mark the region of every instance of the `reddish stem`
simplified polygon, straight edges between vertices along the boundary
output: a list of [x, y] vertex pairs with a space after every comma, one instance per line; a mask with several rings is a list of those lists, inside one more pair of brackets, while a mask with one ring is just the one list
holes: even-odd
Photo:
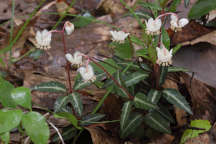
[[[66, 63], [65, 70], [67, 74], [67, 79], [69, 87], [69, 93], [72, 93], [73, 92], [72, 87], [70, 75], [70, 64], [66, 59]], [[65, 43], [64, 31], [61, 31], [63, 44], [64, 48], [64, 54], [66, 55], [67, 54], [66, 41]]]
[[118, 81], [106, 70], [103, 66], [96, 62], [93, 58], [89, 57], [90, 60], [99, 67], [112, 79], [115, 84], [125, 92], [128, 96], [130, 100], [133, 100], [134, 98], [124, 87], [120, 85]]
[[[160, 88], [159, 84], [160, 76], [160, 66], [156, 63], [155, 62], [153, 69], [154, 69], [153, 74], [153, 76], [155, 79], [154, 85], [155, 89], [159, 90]], [[176, 14], [174, 13], [165, 13], [164, 15], [164, 10], [162, 10], [161, 15], [156, 18], [158, 18], [162, 17], [161, 21], [162, 20], [163, 22], [164, 18], [161, 16], [165, 16], [169, 14]], [[161, 45], [161, 41], [162, 33], [161, 31], [163, 30], [160, 29], [159, 39], [158, 44], [159, 49]]]

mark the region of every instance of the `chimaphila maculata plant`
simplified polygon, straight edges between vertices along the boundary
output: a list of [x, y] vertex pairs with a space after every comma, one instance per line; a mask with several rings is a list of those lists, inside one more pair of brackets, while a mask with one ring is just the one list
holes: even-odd
[[[171, 133], [170, 127], [170, 123], [174, 123], [175, 121], [169, 111], [168, 106], [174, 105], [184, 110], [190, 114], [192, 114], [191, 108], [184, 97], [178, 90], [169, 88], [164, 89], [162, 86], [166, 78], [168, 72], [175, 72], [179, 70], [172, 66], [172, 58], [179, 47], [170, 48], [170, 41], [169, 36], [164, 27], [164, 22], [169, 22], [171, 30], [175, 32], [180, 31], [189, 21], [185, 18], [179, 18], [174, 12], [168, 12], [162, 11], [158, 11], [159, 15], [155, 18], [151, 17], [145, 20], [145, 23], [141, 23], [145, 33], [141, 38], [132, 35], [128, 32], [112, 30], [110, 32], [110, 40], [113, 41], [109, 44], [114, 50], [114, 56], [103, 61], [87, 55], [78, 51], [72, 53], [68, 53], [65, 47], [65, 58], [67, 62], [66, 71], [68, 75], [68, 91], [65, 85], [56, 82], [44, 83], [33, 88], [37, 90], [59, 92], [64, 92], [67, 96], [58, 98], [55, 105], [57, 105], [63, 101], [64, 101], [60, 108], [56, 106], [55, 112], [60, 116], [67, 118], [65, 113], [69, 114], [77, 119], [77, 123], [72, 123], [76, 129], [81, 129], [85, 122], [88, 122], [87, 117], [95, 117], [93, 123], [102, 119], [104, 115], [96, 113], [103, 102], [103, 100], [89, 116], [83, 116], [83, 106], [79, 95], [82, 95], [81, 91], [92, 84], [97, 85], [100, 81], [100, 88], [107, 89], [106, 97], [109, 93], [113, 93], [120, 97], [125, 101], [122, 107], [122, 110], [120, 118], [120, 137], [124, 139], [132, 133], [136, 133], [136, 129], [140, 126], [147, 125], [151, 128], [157, 131], [167, 133]], [[77, 67], [77, 74], [73, 87], [70, 83], [70, 73], [71, 67]], [[64, 29], [69, 36], [74, 30], [74, 26], [66, 29], [66, 25], [60, 33], [64, 33]], [[143, 48], [135, 51], [133, 47], [134, 43], [143, 47]], [[140, 57], [147, 60], [141, 62], [134, 60], [139, 58]], [[53, 85], [60, 88], [50, 90]], [[73, 108], [68, 107], [68, 103], [72, 104]], [[164, 18], [169, 16], [169, 21]], [[58, 31], [50, 31], [53, 32], [60, 32]], [[47, 88], [50, 84], [50, 89]], [[72, 24], [66, 24], [69, 26]], [[139, 110], [140, 108], [143, 112]]]
[[[120, 118], [120, 135], [122, 139], [126, 138], [132, 133], [136, 133], [136, 129], [145, 125], [160, 132], [171, 133], [170, 124], [175, 121], [169, 111], [171, 104], [184, 110], [190, 114], [192, 114], [191, 108], [185, 99], [178, 90], [169, 88], [163, 89], [163, 85], [168, 72], [175, 72], [179, 70], [172, 66], [172, 58], [179, 47], [170, 48], [170, 41], [169, 36], [164, 27], [165, 17], [170, 17], [170, 28], [175, 32], [180, 31], [189, 21], [184, 18], [179, 19], [175, 13], [165, 11], [164, 6], [159, 9], [154, 9], [154, 7], [150, 7], [150, 10], [154, 10], [155, 18], [151, 17], [145, 20], [145, 23], [139, 23], [145, 33], [142, 37], [137, 37], [127, 32], [119, 31], [114, 30], [110, 32], [110, 38], [112, 41], [110, 46], [114, 48], [114, 56], [103, 61], [87, 55], [78, 51], [72, 53], [68, 53], [67, 47], [64, 39], [65, 35], [72, 35], [74, 30], [74, 25], [67, 21], [61, 31], [55, 30], [49, 31], [45, 30], [36, 32], [36, 47], [40, 49], [47, 50], [51, 49], [51, 41], [52, 33], [56, 32], [62, 35], [62, 42], [64, 47], [64, 51], [66, 63], [65, 70], [67, 74], [67, 86], [58, 82], [53, 82], [42, 83], [33, 87], [31, 90], [35, 90], [47, 92], [57, 92], [63, 94], [55, 101], [54, 111], [54, 115], [59, 118], [64, 118], [70, 121], [73, 126], [72, 128], [78, 136], [78, 131], [82, 131], [84, 127], [95, 123], [103, 119], [106, 116], [97, 112], [103, 103], [104, 98], [89, 115], [83, 115], [83, 105], [80, 97], [83, 89], [93, 84], [101, 88], [108, 89], [104, 97], [112, 93], [124, 100]], [[18, 126], [20, 121], [33, 142], [43, 141], [47, 142], [49, 137], [48, 126], [43, 116], [35, 112], [29, 112], [25, 114], [18, 110], [1, 110], [0, 115], [12, 116], [11, 113], [15, 113], [19, 121], [14, 125], [6, 129], [0, 129], [0, 135], [8, 135], [9, 131]], [[41, 128], [40, 125], [45, 125], [45, 128], [42, 139], [36, 138], [29, 129], [28, 120], [32, 118], [41, 118], [42, 122], [38, 122], [36, 127], [30, 127], [36, 132], [35, 128]], [[15, 94], [11, 96], [17, 104], [30, 109], [28, 95], [28, 89], [25, 96], [28, 102], [24, 103], [16, 99]], [[74, 84], [72, 87], [70, 72], [72, 67], [77, 67], [77, 75], [74, 79]], [[133, 47], [133, 43], [142, 46], [143, 48], [135, 51]], [[9, 106], [14, 103], [8, 103], [1, 100], [4, 106]], [[141, 57], [146, 60], [141, 62], [135, 60]], [[140, 17], [136, 17], [139, 21]], [[74, 141], [77, 140], [75, 136]], [[17, 90], [18, 92], [23, 90]], [[69, 104], [73, 106], [71, 108]]]

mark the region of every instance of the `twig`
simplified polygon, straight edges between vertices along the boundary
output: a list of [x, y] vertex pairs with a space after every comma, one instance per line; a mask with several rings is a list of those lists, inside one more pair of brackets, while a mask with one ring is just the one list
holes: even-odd
[[30, 137], [29, 136], [24, 140], [24, 144], [27, 144], [29, 141]]
[[54, 124], [47, 120], [47, 121], [50, 125], [51, 126], [54, 128], [58, 135], [62, 143], [62, 144], [66, 144], [65, 143], [61, 134], [58, 129]]

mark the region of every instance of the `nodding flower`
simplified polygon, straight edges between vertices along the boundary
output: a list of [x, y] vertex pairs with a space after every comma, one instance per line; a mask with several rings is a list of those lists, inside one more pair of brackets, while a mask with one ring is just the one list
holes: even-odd
[[66, 21], [64, 26], [66, 34], [69, 35], [71, 35], [75, 28], [73, 23], [72, 23], [68, 21]]
[[52, 33], [45, 29], [46, 30], [41, 31], [43, 32], [37, 31], [35, 39], [36, 39], [36, 47], [40, 49], [47, 50], [51, 48], [51, 39]]
[[171, 29], [176, 32], [179, 31], [181, 31], [183, 27], [187, 25], [189, 23], [188, 19], [184, 18], [179, 19], [176, 14], [171, 14], [171, 22], [170, 20]]
[[126, 33], [122, 31], [110, 31], [110, 32], [112, 36], [112, 40], [120, 43], [124, 43], [125, 39], [128, 37], [129, 33]]
[[162, 23], [160, 19], [158, 18], [157, 18], [154, 20], [153, 18], [149, 18], [151, 19], [148, 19], [148, 21], [145, 21], [146, 25], [146, 33], [149, 35], [156, 35], [160, 34], [160, 29], [162, 25]]
[[73, 65], [81, 66], [83, 64], [82, 57], [82, 53], [78, 51], [77, 51], [72, 55], [69, 53], [68, 52], [65, 56], [68, 61]]
[[87, 66], [83, 66], [81, 67], [77, 70], [80, 74], [84, 82], [90, 82], [88, 81], [93, 82], [96, 80], [96, 75], [95, 77], [94, 71], [92, 66], [88, 64]]
[[162, 66], [168, 66], [172, 64], [172, 49], [169, 51], [161, 42], [161, 48], [157, 47], [156, 46], [157, 55], [157, 59], [156, 63]]

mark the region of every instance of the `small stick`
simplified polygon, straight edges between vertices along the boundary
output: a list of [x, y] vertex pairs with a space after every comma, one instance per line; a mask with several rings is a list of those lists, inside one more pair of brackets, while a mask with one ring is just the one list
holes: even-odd
[[58, 135], [62, 143], [62, 144], [66, 144], [65, 143], [61, 134], [58, 129], [54, 124], [47, 120], [47, 121], [50, 125], [50, 126], [54, 128]]

